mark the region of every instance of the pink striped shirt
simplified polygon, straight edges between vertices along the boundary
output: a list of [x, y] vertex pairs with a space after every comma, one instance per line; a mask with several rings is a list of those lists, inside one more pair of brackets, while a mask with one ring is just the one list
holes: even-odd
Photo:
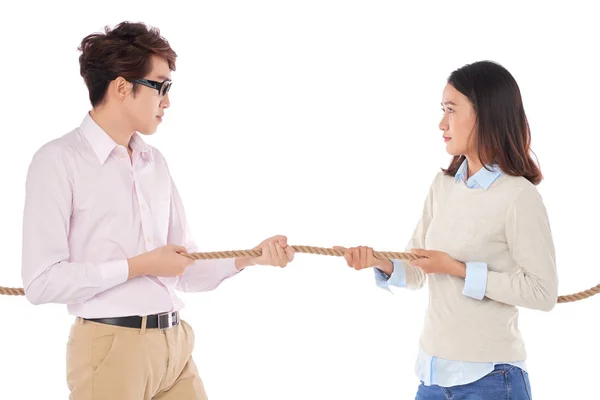
[[88, 112], [78, 128], [45, 144], [34, 155], [27, 174], [23, 230], [22, 278], [27, 299], [34, 304], [53, 303], [67, 304], [69, 314], [88, 318], [151, 314], [179, 310], [184, 306], [174, 291], [206, 291], [214, 289], [225, 279], [238, 273], [234, 259], [195, 261], [180, 278], [141, 276], [128, 280], [128, 258], [167, 244], [184, 245], [189, 252], [199, 251], [190, 234], [183, 205], [164, 158], [158, 150], [144, 142], [138, 134], [134, 134], [130, 143], [133, 154], [130, 160], [126, 148], [116, 143], [91, 117]]

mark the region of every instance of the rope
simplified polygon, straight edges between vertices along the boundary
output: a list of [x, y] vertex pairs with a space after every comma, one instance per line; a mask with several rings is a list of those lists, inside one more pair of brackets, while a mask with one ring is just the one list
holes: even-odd
[[[255, 249], [251, 250], [224, 251], [214, 252], [201, 252], [181, 254], [193, 260], [201, 260], [231, 258], [244, 257], [259, 257], [262, 253], [261, 249]], [[303, 253], [330, 256], [337, 256], [339, 257], [344, 255], [344, 251], [336, 249], [307, 246], [290, 246], [298, 253]], [[566, 303], [573, 302], [585, 299], [600, 293], [600, 284], [587, 290], [569, 295], [562, 295], [557, 297], [557, 303]], [[404, 252], [380, 252], [374, 251], [373, 256], [377, 259], [388, 259], [411, 260], [423, 258], [412, 253]], [[24, 296], [24, 288], [16, 288], [0, 287], [0, 295]]]

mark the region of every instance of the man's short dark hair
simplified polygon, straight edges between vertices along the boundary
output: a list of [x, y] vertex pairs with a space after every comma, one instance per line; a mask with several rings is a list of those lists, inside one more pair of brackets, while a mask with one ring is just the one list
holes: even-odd
[[[80, 73], [84, 80], [89, 92], [89, 98], [93, 107], [103, 102], [109, 83], [120, 76], [128, 80], [144, 78], [151, 71], [153, 54], [166, 60], [171, 71], [175, 71], [176, 54], [166, 39], [161, 36], [159, 29], [140, 23], [125, 22], [119, 23], [113, 30], [105, 26], [105, 33], [94, 33], [87, 36], [83, 39], [79, 48], [82, 53], [79, 58], [80, 68]], [[135, 83], [132, 90], [136, 93], [137, 85]]]

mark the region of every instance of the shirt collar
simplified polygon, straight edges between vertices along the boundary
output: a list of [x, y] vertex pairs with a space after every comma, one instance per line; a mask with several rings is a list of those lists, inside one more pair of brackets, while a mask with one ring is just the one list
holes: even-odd
[[487, 169], [485, 167], [481, 169], [474, 174], [469, 179], [465, 179], [467, 175], [468, 167], [467, 160], [465, 159], [459, 168], [455, 176], [455, 181], [462, 181], [466, 183], [468, 187], [474, 187], [478, 186], [482, 188], [487, 190], [491, 185], [498, 177], [502, 175], [501, 169], [495, 164], [489, 165], [491, 164], [486, 165]]
[[[112, 152], [118, 145], [93, 119], [88, 111], [80, 125], [80, 130], [92, 148], [101, 164], [104, 164]], [[129, 145], [134, 153], [138, 153], [143, 157], [152, 160], [152, 154], [151, 147], [147, 144], [144, 141], [136, 131], [132, 136]]]

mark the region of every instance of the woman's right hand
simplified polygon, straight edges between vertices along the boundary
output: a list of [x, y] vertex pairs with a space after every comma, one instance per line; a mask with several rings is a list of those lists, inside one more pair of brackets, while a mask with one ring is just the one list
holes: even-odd
[[374, 258], [372, 247], [362, 246], [347, 248], [339, 246], [334, 246], [333, 249], [344, 251], [344, 257], [349, 267], [350, 267], [356, 270], [361, 270], [366, 268], [375, 267], [390, 275], [393, 273], [393, 265], [391, 261], [387, 259], [383, 260]]

